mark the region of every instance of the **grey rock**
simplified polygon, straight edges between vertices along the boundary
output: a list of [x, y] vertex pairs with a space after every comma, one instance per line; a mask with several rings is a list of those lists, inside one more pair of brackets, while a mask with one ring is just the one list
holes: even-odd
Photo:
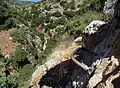
[[115, 12], [115, 4], [116, 4], [118, 0], [107, 0], [105, 3], [103, 12], [107, 15], [110, 16], [114, 16]]
[[88, 33], [89, 35], [93, 34], [98, 31], [100, 26], [106, 24], [104, 21], [95, 20], [93, 21], [86, 27], [85, 28], [83, 32], [84, 33]]
[[76, 44], [80, 44], [82, 41], [82, 37], [79, 37], [74, 40], [72, 45]]

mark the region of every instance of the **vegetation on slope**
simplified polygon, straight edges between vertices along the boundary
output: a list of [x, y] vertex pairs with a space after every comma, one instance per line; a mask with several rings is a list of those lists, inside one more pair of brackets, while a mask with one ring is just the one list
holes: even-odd
[[[81, 36], [81, 32], [90, 21], [97, 19], [104, 19], [104, 16], [101, 11], [101, 5], [99, 0], [80, 0], [82, 1], [76, 0], [71, 0], [71, 2], [69, 2], [69, 0], [64, 1], [62, 0], [51, 0], [48, 2], [44, 0], [40, 2], [36, 3], [15, 4], [5, 3], [10, 1], [8, 0], [4, 1], [2, 0], [0, 5], [0, 14], [1, 12], [0, 19], [0, 29], [8, 29], [14, 27], [17, 29], [11, 35], [13, 39], [13, 41], [17, 41], [19, 44], [16, 48], [15, 52], [14, 52], [10, 55], [9, 59], [6, 59], [5, 64], [8, 68], [11, 64], [15, 70], [14, 75], [9, 75], [7, 78], [9, 78], [8, 81], [10, 81], [10, 84], [13, 85], [12, 88], [16, 88], [16, 86], [20, 88], [25, 88], [28, 86], [30, 78], [36, 66], [36, 65], [40, 65], [44, 63], [49, 55], [51, 54], [53, 49], [57, 46], [59, 39], [65, 34], [71, 35], [75, 37]], [[3, 83], [9, 84], [2, 78], [6, 78], [4, 75], [0, 76], [0, 85], [4, 86], [3, 85]], [[2, 69], [6, 70], [5, 69], [3, 64]], [[2, 74], [5, 74], [3, 70]], [[5, 61], [0, 61], [0, 62], [4, 62]]]

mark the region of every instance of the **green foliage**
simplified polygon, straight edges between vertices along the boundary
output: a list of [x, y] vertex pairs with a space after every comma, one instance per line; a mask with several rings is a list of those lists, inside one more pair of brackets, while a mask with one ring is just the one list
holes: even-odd
[[28, 21], [31, 21], [32, 20], [32, 16], [31, 13], [27, 12], [26, 12], [24, 16], [24, 19]]
[[37, 50], [33, 45], [29, 44], [26, 46], [26, 50], [28, 54], [32, 54], [34, 57], [37, 53]]
[[67, 11], [64, 11], [63, 15], [64, 13], [66, 16], [71, 18], [75, 16], [75, 12], [71, 10]]
[[53, 22], [53, 23], [46, 24], [48, 25], [45, 27], [47, 30], [53, 29], [57, 27], [57, 23]]
[[45, 5], [45, 10], [50, 11], [52, 9], [50, 5]]
[[58, 3], [62, 0], [54, 0], [56, 4], [57, 3]]
[[21, 45], [19, 45], [17, 46], [15, 51], [11, 57], [13, 60], [16, 60], [16, 62], [23, 61], [27, 58], [26, 57], [27, 54]]
[[90, 3], [91, 8], [90, 6], [91, 9], [99, 10], [101, 7], [100, 0], [89, 0], [88, 3]]
[[1, 85], [6, 81], [6, 77], [0, 77], [0, 85]]
[[11, 58], [12, 64], [15, 68], [18, 68], [23, 67], [27, 62], [28, 64], [27, 57], [27, 53], [26, 52], [21, 45], [18, 45], [16, 48], [16, 49], [12, 54], [10, 58]]
[[[15, 52], [12, 53], [10, 57], [10, 61], [15, 68], [17, 68], [19, 76], [10, 75], [8, 78], [9, 79], [9, 83], [13, 85], [14, 87], [12, 88], [17, 88], [18, 85], [19, 87], [20, 88], [28, 88], [29, 82], [29, 81], [34, 70], [34, 69], [28, 60], [30, 55], [34, 56], [38, 55], [38, 62], [40, 65], [43, 64], [52, 52], [54, 48], [55, 48], [57, 44], [56, 37], [61, 36], [67, 32], [70, 34], [73, 34], [74, 37], [79, 36], [80, 36], [81, 31], [93, 20], [99, 19], [102, 18], [103, 15], [99, 12], [100, 7], [100, 1], [98, 0], [85, 0], [82, 5], [80, 3], [77, 7], [80, 10], [76, 11], [75, 8], [76, 10], [76, 4], [75, 0], [71, 0], [73, 1], [68, 3], [68, 2], [64, 0], [54, 0], [50, 1], [54, 3], [51, 3], [54, 4], [57, 2], [59, 2], [61, 6], [62, 6], [64, 10], [63, 14], [59, 10], [52, 14], [49, 13], [50, 10], [56, 8], [54, 9], [61, 7], [59, 6], [53, 6], [53, 7], [50, 5], [45, 3], [45, 1], [43, 0], [39, 3], [36, 4], [32, 4], [31, 9], [32, 10], [26, 9], [26, 5], [23, 9], [21, 6], [20, 11], [22, 12], [20, 12], [13, 8], [9, 7], [7, 3], [1, 4], [2, 3], [5, 1], [3, 0], [0, 1], [0, 29], [6, 29], [14, 27], [16, 23], [17, 22], [13, 20], [17, 20], [19, 21], [18, 25], [21, 23], [25, 25], [24, 27], [19, 26], [20, 28], [16, 30], [15, 31], [12, 35], [13, 39], [19, 43], [21, 45], [18, 45], [15, 51]], [[45, 40], [45, 38], [44, 33], [40, 32], [36, 32], [34, 31], [36, 27], [37, 27], [41, 24], [43, 24], [43, 26], [44, 27], [45, 26], [45, 30], [48, 36], [47, 38], [51, 38], [47, 40], [46, 48], [40, 52], [37, 51], [36, 44], [32, 41], [31, 40], [34, 39], [35, 36], [39, 36], [42, 41], [43, 45]], [[0, 77], [0, 83], [4, 84], [5, 82], [5, 77]], [[51, 36], [51, 32], [54, 28], [55, 32], [55, 35], [52, 39]], [[58, 19], [56, 20], [50, 20], [51, 16], [54, 16]], [[28, 39], [28, 35], [32, 36], [32, 37], [30, 41]], [[41, 10], [41, 5], [40, 3], [42, 3], [42, 8]], [[59, 26], [62, 25], [63, 27]], [[31, 5], [27, 6], [30, 7], [30, 6]], [[46, 25], [44, 25], [44, 24], [48, 24]], [[0, 63], [0, 64], [4, 64], [2, 63]], [[44, 11], [47, 10], [46, 12]], [[30, 28], [25, 28], [28, 27]], [[11, 88], [13, 87], [8, 87]]]
[[45, 16], [41, 14], [40, 17], [38, 15], [40, 14], [35, 14], [37, 15], [33, 15], [33, 19], [31, 23], [31, 27], [36, 27], [45, 22]]
[[42, 41], [44, 41], [44, 33], [40, 32], [36, 32], [35, 35], [39, 36]]
[[[0, 86], [3, 88], [17, 88], [18, 86], [17, 81], [16, 83], [16, 78], [17, 76], [12, 75], [8, 75], [7, 78], [4, 72], [5, 70], [5, 65], [6, 67], [9, 66], [10, 62], [9, 64], [9, 61], [4, 58], [2, 60], [0, 57]], [[11, 76], [15, 76], [13, 77], [11, 79]]]
[[61, 0], [60, 5], [64, 7], [68, 4], [67, 1], [62, 1]]
[[[81, 15], [73, 17], [68, 23], [66, 26], [68, 27], [66, 28], [72, 27], [71, 29], [76, 30], [83, 30], [91, 21], [95, 20], [99, 20], [103, 18], [104, 17], [102, 13], [94, 11], [89, 11]], [[68, 29], [66, 29], [66, 30], [67, 30]]]
[[19, 83], [16, 82], [18, 81], [16, 81], [18, 77], [17, 75], [10, 75], [6, 78], [8, 78], [8, 83], [10, 87], [8, 88], [17, 88]]
[[64, 25], [66, 22], [66, 18], [67, 17], [63, 16], [62, 17], [56, 20], [55, 23], [59, 25]]
[[63, 16], [62, 15], [61, 12], [57, 11], [56, 12], [52, 14], [52, 16], [59, 17]]
[[56, 40], [51, 38], [52, 39], [47, 40], [47, 42], [45, 50], [40, 53], [39, 56], [38, 63], [42, 64], [46, 61], [47, 57], [51, 54], [53, 49], [56, 47], [57, 43], [57, 41]]
[[8, 81], [6, 81], [6, 77], [1, 77], [0, 80], [1, 83], [0, 84], [1, 87], [4, 88], [17, 88], [18, 87], [18, 83], [17, 85], [16, 81], [12, 81], [16, 78], [14, 76], [12, 79], [8, 79]]
[[0, 6], [0, 29], [8, 29], [14, 27], [15, 27], [16, 24], [15, 23], [13, 18], [15, 18], [18, 13], [17, 10], [9, 6], [9, 4], [3, 1], [1, 1]]
[[48, 23], [50, 22], [50, 18], [52, 15], [51, 14], [47, 14], [45, 18], [45, 22]]
[[29, 83], [29, 81], [31, 78], [32, 73], [34, 72], [35, 68], [32, 67], [32, 65], [28, 64], [26, 65], [20, 70], [19, 71], [20, 74], [18, 78], [16, 80], [18, 84], [19, 82], [19, 87], [17, 88], [28, 88], [29, 86], [30, 81]]
[[76, 5], [75, 0], [72, 0], [70, 4], [70, 8], [74, 10], [76, 7], [75, 8]]
[[26, 44], [27, 42], [27, 35], [29, 32], [29, 30], [24, 28], [21, 28], [16, 30], [10, 35], [14, 38], [12, 39], [22, 44]]
[[51, 48], [51, 49], [55, 47], [56, 45], [56, 40], [52, 39], [50, 39], [47, 41], [46, 48]]

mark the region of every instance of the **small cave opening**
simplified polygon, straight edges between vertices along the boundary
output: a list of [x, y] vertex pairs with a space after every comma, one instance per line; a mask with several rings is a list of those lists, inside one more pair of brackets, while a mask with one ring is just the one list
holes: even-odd
[[114, 86], [114, 88], [120, 88], [120, 77], [117, 78], [112, 81], [112, 83]]

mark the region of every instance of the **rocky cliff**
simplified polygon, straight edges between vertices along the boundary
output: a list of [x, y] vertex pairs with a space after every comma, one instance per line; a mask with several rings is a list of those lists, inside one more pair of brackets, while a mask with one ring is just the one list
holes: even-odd
[[[31, 88], [79, 88], [119, 88], [120, 65], [119, 61], [120, 55], [120, 48], [119, 44], [120, 40], [120, 29], [119, 31], [120, 25], [120, 1], [118, 0], [106, 0], [105, 2], [103, 11], [106, 15], [111, 17], [111, 19], [109, 22], [105, 22], [97, 20], [93, 21], [85, 28], [83, 32], [82, 41], [78, 41], [82, 39], [79, 39], [75, 41], [73, 46], [71, 47], [74, 47], [69, 50], [70, 51], [67, 55], [67, 57], [62, 57], [56, 58], [59, 56], [56, 56], [54, 60], [48, 61], [48, 62], [41, 66], [33, 73], [32, 78], [31, 85], [30, 83]], [[87, 71], [82, 67], [78, 65], [72, 60], [72, 56], [81, 63], [88, 67]], [[79, 46], [78, 43], [82, 43]], [[64, 55], [65, 54], [61, 54], [60, 56]], [[63, 52], [67, 52], [69, 51], [65, 51]]]

